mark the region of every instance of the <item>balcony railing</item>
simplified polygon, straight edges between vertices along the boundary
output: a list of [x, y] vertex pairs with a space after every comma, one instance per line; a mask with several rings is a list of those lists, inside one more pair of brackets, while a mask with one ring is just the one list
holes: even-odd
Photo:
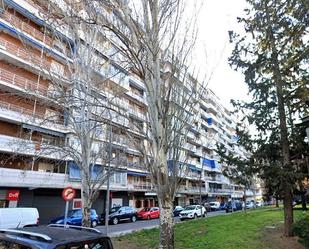
[[142, 120], [146, 120], [146, 118], [145, 114], [137, 111], [131, 108], [128, 109], [129, 113], [137, 117]]
[[51, 63], [30, 51], [28, 51], [25, 49], [12, 43], [7, 41], [2, 38], [0, 38], [0, 46], [8, 52], [19, 57], [20, 58], [25, 60], [36, 65], [42, 65], [42, 67], [50, 69], [49, 68], [51, 67]]
[[146, 98], [143, 96], [137, 94], [131, 91], [129, 91], [125, 93], [129, 94], [128, 95], [142, 103], [147, 104]]
[[209, 188], [208, 191], [212, 193], [231, 193], [234, 191], [230, 189], [226, 189], [222, 188], [224, 189], [213, 188]]
[[41, 57], [34, 53], [33, 49], [29, 49], [29, 51], [20, 46], [18, 46], [2, 38], [0, 38], [0, 48], [13, 55], [33, 65], [34, 66], [40, 66], [42, 70], [46, 70], [51, 74], [55, 74], [61, 77], [63, 77], [68, 78], [69, 72], [69, 70], [65, 70], [64, 66], [62, 64], [56, 63], [52, 63], [48, 61], [43, 57]]
[[53, 41], [49, 36], [45, 35], [44, 34], [44, 33], [36, 29], [25, 22], [14, 15], [6, 11], [5, 11], [3, 15], [2, 16], [3, 19], [7, 21], [15, 27], [25, 32], [30, 35], [36, 39], [41, 41], [42, 42], [43, 42], [49, 46], [52, 47]]
[[63, 125], [65, 121], [61, 120], [54, 120], [52, 121], [47, 119], [49, 118], [44, 116], [44, 115], [36, 113], [33, 113], [33, 111], [13, 104], [2, 101], [0, 101], [0, 109], [2, 109], [12, 111], [17, 113], [23, 115], [27, 116], [29, 119], [30, 121], [32, 117], [33, 118], [40, 119], [43, 124], [46, 119], [46, 123], [50, 123]]
[[33, 91], [34, 92], [38, 92], [43, 95], [46, 95], [48, 90], [47, 87], [46, 87], [39, 83], [28, 79], [24, 77], [18, 75], [4, 69], [0, 69], [0, 80], [1, 80], [5, 82], [19, 87], [25, 90]]
[[154, 186], [150, 183], [136, 183], [128, 182], [128, 189], [133, 190], [144, 190], [148, 191], [155, 190]]
[[189, 144], [185, 144], [183, 147], [188, 150], [195, 152], [196, 152], [196, 146]]
[[[199, 193], [200, 191], [200, 187], [196, 186], [197, 187], [189, 186], [180, 186], [178, 190], [178, 192], [193, 193]], [[202, 186], [202, 190], [203, 192], [203, 188]]]
[[145, 170], [145, 167], [139, 162], [128, 162], [127, 165], [129, 167], [138, 169], [143, 170]]

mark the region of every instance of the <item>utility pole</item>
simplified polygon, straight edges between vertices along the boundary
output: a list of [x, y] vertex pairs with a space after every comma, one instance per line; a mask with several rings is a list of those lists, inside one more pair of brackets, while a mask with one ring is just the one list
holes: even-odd
[[107, 187], [105, 205], [105, 226], [106, 234], [108, 234], [108, 229], [109, 215], [110, 197], [110, 167], [112, 156], [112, 131], [111, 118], [110, 116], [109, 130], [109, 134], [108, 151], [108, 159], [107, 178]]

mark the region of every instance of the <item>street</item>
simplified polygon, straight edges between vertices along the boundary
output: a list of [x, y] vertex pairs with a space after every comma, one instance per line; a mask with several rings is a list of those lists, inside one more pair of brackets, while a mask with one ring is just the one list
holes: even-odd
[[[152, 220], [138, 220], [138, 221], [134, 223], [130, 222], [125, 222], [115, 225], [109, 225], [108, 228], [108, 235], [112, 237], [118, 236], [124, 234], [125, 234], [144, 229], [149, 229], [154, 228], [159, 226], [159, 219], [154, 219]], [[227, 213], [224, 211], [216, 211], [212, 212], [208, 212], [207, 217], [209, 217], [221, 215], [225, 215]], [[105, 232], [105, 226], [98, 226], [96, 228], [103, 232]], [[176, 223], [180, 222], [179, 218], [175, 216], [175, 223]]]

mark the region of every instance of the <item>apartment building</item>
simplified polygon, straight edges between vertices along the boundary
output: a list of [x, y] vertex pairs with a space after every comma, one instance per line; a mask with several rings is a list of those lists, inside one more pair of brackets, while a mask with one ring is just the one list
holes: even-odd
[[[74, 140], [71, 130], [67, 123], [65, 110], [52, 100], [55, 79], [65, 87], [67, 83], [65, 79], [69, 77], [68, 62], [72, 57], [75, 45], [73, 40], [64, 32], [56, 30], [41, 17], [45, 6], [31, 0], [4, 0], [0, 16], [0, 187], [0, 207], [33, 206], [38, 208], [42, 222], [48, 222], [50, 218], [61, 214], [64, 208], [64, 202], [61, 197], [61, 190], [68, 185], [80, 190], [80, 176], [79, 169], [71, 158], [64, 157], [57, 153], [45, 153], [44, 148], [49, 145], [61, 149], [64, 144]], [[183, 148], [188, 158], [183, 162], [186, 166], [182, 176], [183, 180], [174, 204], [184, 205], [197, 202], [201, 196], [204, 201], [225, 201], [231, 198], [242, 198], [244, 190], [222, 175], [222, 169], [228, 165], [220, 165], [218, 157], [215, 152], [216, 144], [220, 143], [230, 151], [244, 157], [248, 156], [245, 150], [237, 145], [235, 133], [236, 121], [232, 114], [220, 104], [220, 99], [209, 89], [192, 111], [194, 118], [188, 133], [187, 142]], [[147, 106], [144, 84], [136, 75], [121, 69], [121, 65], [109, 64], [109, 74], [116, 70], [121, 71], [121, 77], [117, 76], [109, 78], [110, 84], [99, 93], [105, 96], [114, 94], [114, 89], [125, 93], [115, 100], [127, 114], [129, 118], [112, 117], [110, 124], [112, 128], [112, 154], [122, 155], [110, 163], [122, 169], [113, 174], [111, 180], [111, 205], [129, 205], [137, 208], [157, 205], [155, 190], [150, 181], [149, 174], [141, 164], [139, 152], [130, 140], [134, 138], [138, 142], [143, 143], [143, 127], [146, 120]], [[103, 211], [106, 195], [106, 186], [104, 185], [93, 207], [100, 213]], [[111, 42], [102, 53], [102, 56], [114, 56], [114, 48]], [[80, 208], [80, 192], [72, 204], [72, 208]], [[100, 133], [108, 135], [108, 126], [103, 124]], [[247, 196], [257, 194], [248, 189]], [[57, 32], [57, 40], [51, 34]], [[130, 131], [130, 139], [125, 133]]]

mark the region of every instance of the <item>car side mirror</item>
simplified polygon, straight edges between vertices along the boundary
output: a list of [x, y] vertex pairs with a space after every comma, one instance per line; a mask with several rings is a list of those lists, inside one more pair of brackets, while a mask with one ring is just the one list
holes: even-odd
[[119, 210], [118, 213], [121, 213], [123, 211]]

